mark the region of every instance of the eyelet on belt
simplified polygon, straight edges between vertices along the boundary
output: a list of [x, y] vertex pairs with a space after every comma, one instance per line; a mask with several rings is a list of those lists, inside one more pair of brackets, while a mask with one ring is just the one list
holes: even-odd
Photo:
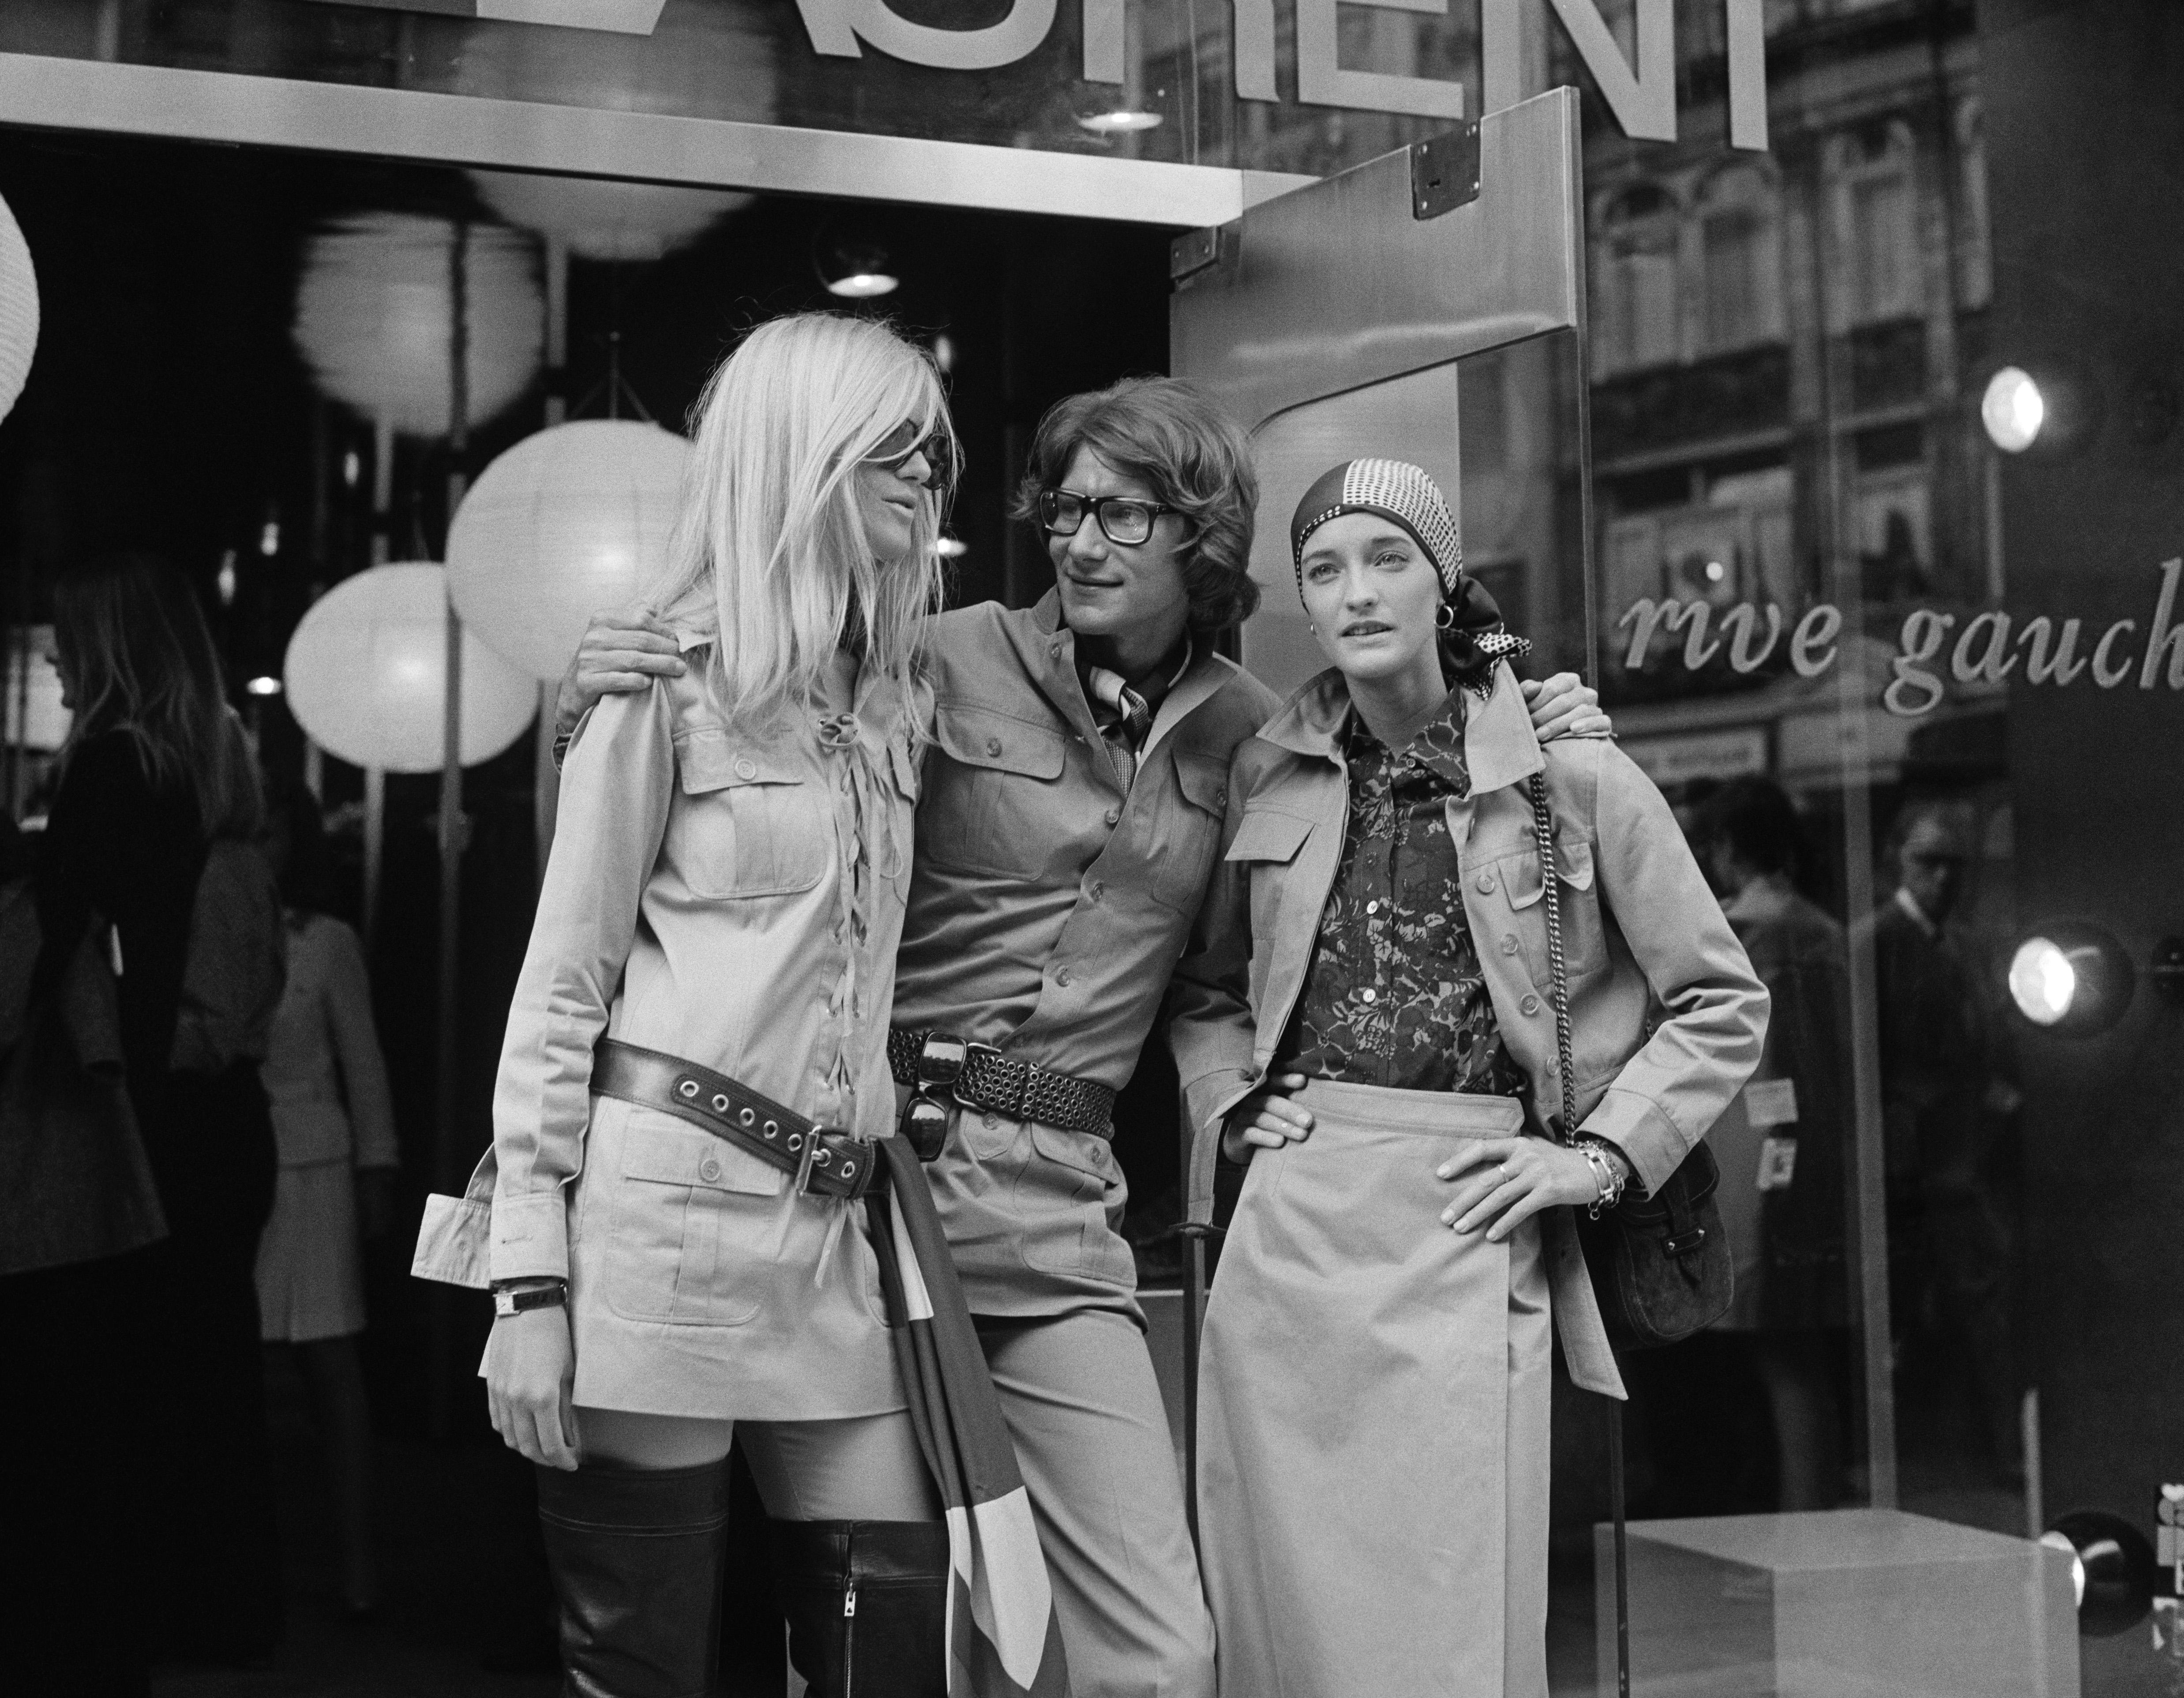
[[803, 1141], [802, 1135], [792, 1133], [788, 1139], [786, 1147], [792, 1152], [800, 1150]]
[[686, 1078], [678, 1082], [677, 1088], [678, 1093], [686, 1099], [694, 1100], [699, 1094], [700, 1087], [696, 1080]]
[[747, 1129], [755, 1122], [756, 1116], [754, 1111], [747, 1107], [740, 1111], [738, 1116], [738, 1123]]
[[815, 1150], [813, 1159], [816, 1166], [827, 1166], [832, 1161], [832, 1151], [821, 1143]]
[[854, 1178], [857, 1169], [855, 1161], [844, 1161], [840, 1170], [840, 1177], [845, 1181]]
[[774, 1138], [778, 1133], [778, 1123], [772, 1120], [765, 1122], [763, 1128], [763, 1135], [769, 1138]]
[[725, 1094], [716, 1094], [711, 1100], [715, 1112], [725, 1114], [731, 1105], [730, 1100]]

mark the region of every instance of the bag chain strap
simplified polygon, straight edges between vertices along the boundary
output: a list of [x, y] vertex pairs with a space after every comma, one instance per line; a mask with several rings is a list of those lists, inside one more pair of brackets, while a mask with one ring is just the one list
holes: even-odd
[[1560, 922], [1557, 866], [1552, 839], [1552, 824], [1543, 774], [1535, 773], [1528, 782], [1541, 871], [1552, 982], [1551, 994], [1556, 1018], [1558, 1068], [1562, 1111], [1556, 1120], [1562, 1144], [1575, 1143], [1574, 1117], [1576, 1098], [1566, 966]]

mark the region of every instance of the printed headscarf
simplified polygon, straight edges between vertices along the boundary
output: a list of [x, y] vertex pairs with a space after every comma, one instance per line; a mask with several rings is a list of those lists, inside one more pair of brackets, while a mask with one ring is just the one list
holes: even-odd
[[1415, 540], [1440, 574], [1446, 601], [1454, 610], [1452, 624], [1443, 631], [1442, 643], [1449, 664], [1462, 682], [1483, 693], [1489, 688], [1495, 661], [1520, 657], [1532, 648], [1529, 641], [1507, 632], [1494, 600], [1479, 582], [1464, 572], [1460, 535], [1446, 499], [1430, 476], [1415, 464], [1366, 457], [1338, 464], [1315, 481], [1299, 504], [1291, 523], [1292, 553], [1298, 590], [1302, 599], [1302, 561], [1307, 540], [1322, 525], [1349, 513], [1367, 512], [1388, 519]]

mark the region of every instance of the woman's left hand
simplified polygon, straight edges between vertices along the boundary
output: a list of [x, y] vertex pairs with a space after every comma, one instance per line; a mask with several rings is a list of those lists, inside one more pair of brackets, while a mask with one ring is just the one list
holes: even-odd
[[1600, 1194], [1595, 1167], [1580, 1150], [1533, 1137], [1509, 1137], [1473, 1141], [1436, 1171], [1443, 1180], [1468, 1181], [1442, 1213], [1441, 1222], [1462, 1233], [1488, 1224], [1487, 1240], [1499, 1243], [1527, 1218], [1556, 1205], [1591, 1205]]
[[1529, 707], [1535, 736], [1542, 742], [1562, 737], [1607, 737], [1613, 730], [1611, 718], [1599, 708], [1597, 693], [1585, 684], [1575, 672], [1563, 671], [1552, 676], [1544, 682], [1524, 680], [1519, 688]]

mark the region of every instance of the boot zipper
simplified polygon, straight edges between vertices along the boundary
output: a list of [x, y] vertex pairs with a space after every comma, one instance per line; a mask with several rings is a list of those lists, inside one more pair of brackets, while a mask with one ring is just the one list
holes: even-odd
[[843, 1614], [845, 1623], [844, 1640], [843, 1679], [843, 1698], [852, 1698], [855, 1691], [855, 1638], [854, 1620], [856, 1612], [857, 1593], [853, 1582], [846, 1590], [844, 1598]]

